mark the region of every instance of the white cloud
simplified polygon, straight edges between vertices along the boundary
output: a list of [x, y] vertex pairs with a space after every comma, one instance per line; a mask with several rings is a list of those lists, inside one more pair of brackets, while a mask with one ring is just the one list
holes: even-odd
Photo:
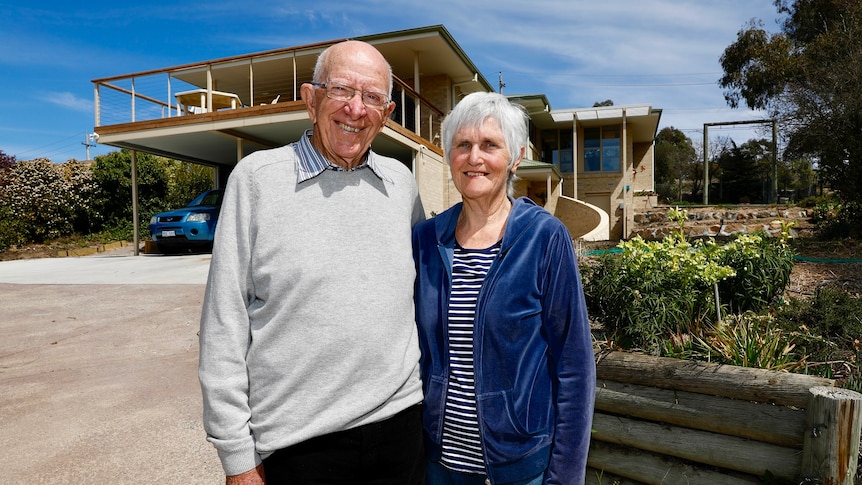
[[69, 92], [53, 92], [49, 93], [46, 93], [42, 99], [50, 103], [75, 111], [87, 113], [93, 113], [93, 109], [94, 109], [92, 100], [81, 98]]

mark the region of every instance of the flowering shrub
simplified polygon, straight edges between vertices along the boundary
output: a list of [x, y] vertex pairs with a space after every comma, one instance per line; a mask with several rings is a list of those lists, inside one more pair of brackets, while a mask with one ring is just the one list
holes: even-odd
[[20, 232], [13, 235], [6, 234], [2, 239], [16, 242], [39, 242], [71, 234], [76, 230], [84, 229], [92, 215], [88, 211], [88, 202], [95, 187], [89, 167], [73, 160], [61, 165], [55, 164], [46, 159], [38, 159], [30, 161], [20, 161], [11, 166], [4, 175], [4, 183], [0, 188], [0, 204], [7, 219], [1, 230]]
[[769, 238], [761, 234], [741, 235], [732, 243], [725, 246], [716, 255], [717, 263], [735, 268], [735, 274], [718, 283], [719, 294], [725, 298], [731, 312], [738, 313], [749, 311], [757, 312], [766, 309], [779, 298], [789, 283], [794, 262], [792, 250], [787, 243], [788, 231], [789, 227], [785, 226], [781, 238]]

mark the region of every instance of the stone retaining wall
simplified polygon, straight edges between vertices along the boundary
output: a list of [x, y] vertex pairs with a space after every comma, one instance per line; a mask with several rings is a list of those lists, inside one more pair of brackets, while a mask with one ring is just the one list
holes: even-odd
[[95, 246], [93, 246], [58, 250], [55, 257], [80, 256], [89, 256], [108, 251], [119, 249], [126, 246], [133, 245], [133, 243], [126, 241], [118, 241]]
[[[748, 205], [724, 208], [712, 206], [683, 208], [688, 212], [688, 220], [683, 224], [687, 237], [730, 237], [740, 234], [764, 231], [772, 236], [780, 234], [783, 222], [793, 222], [790, 232], [792, 237], [813, 237], [815, 227], [810, 221], [810, 210], [797, 206], [769, 205]], [[669, 220], [667, 214], [674, 206], [660, 206], [646, 209], [634, 216], [634, 224], [630, 238], [640, 235], [644, 240], [660, 240], [678, 228], [677, 224]]]

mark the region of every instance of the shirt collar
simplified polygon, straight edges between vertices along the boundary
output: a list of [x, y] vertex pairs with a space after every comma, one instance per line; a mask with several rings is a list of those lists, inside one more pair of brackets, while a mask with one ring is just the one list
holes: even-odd
[[[294, 145], [298, 161], [297, 167], [298, 175], [297, 182], [298, 184], [313, 178], [326, 170], [347, 171], [343, 168], [328, 161], [313, 145], [310, 138], [314, 130], [308, 129], [303, 135]], [[386, 175], [385, 171], [376, 160], [377, 156], [373, 151], [369, 150], [365, 162], [350, 171], [366, 168], [370, 168], [377, 177], [386, 182], [393, 183], [391, 179]]]

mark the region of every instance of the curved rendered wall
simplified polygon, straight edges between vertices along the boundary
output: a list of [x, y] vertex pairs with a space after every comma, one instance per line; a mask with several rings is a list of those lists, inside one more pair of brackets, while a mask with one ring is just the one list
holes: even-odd
[[574, 240], [599, 241], [610, 240], [609, 218], [606, 212], [594, 205], [565, 196], [558, 196], [553, 214], [565, 224]]

